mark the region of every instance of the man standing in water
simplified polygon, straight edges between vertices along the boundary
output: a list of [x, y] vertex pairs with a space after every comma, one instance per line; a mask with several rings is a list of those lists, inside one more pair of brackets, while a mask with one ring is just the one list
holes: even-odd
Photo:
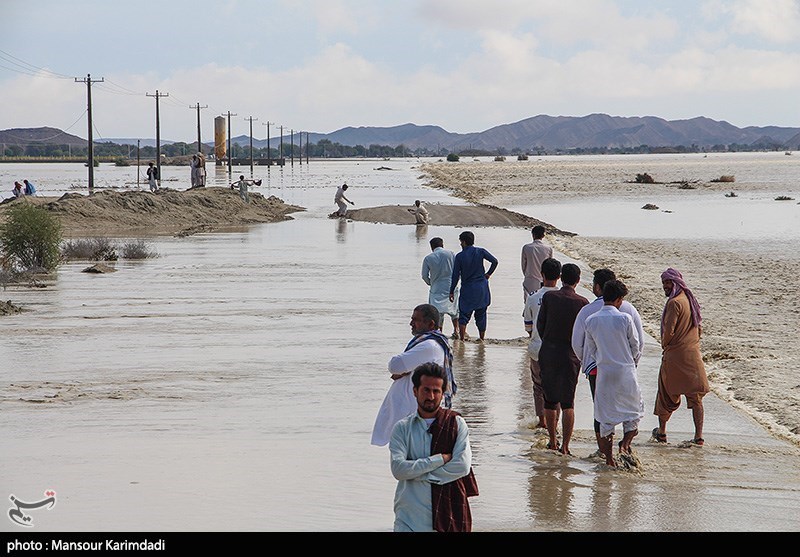
[[429, 214], [425, 206], [421, 202], [420, 200], [416, 200], [413, 207], [407, 210], [415, 216], [415, 220], [417, 225], [424, 225], [428, 223], [428, 218]]
[[[576, 318], [573, 327], [571, 341], [572, 347], [575, 354], [581, 362], [581, 367], [589, 382], [590, 392], [594, 402], [595, 395], [597, 376], [597, 365], [593, 357], [585, 353], [586, 322], [589, 317], [604, 307], [603, 290], [606, 283], [617, 278], [612, 270], [604, 268], [594, 270], [593, 277], [593, 285], [592, 289], [596, 299], [581, 309]], [[624, 300], [618, 309], [632, 318], [639, 342], [640, 352], [643, 350], [645, 338], [640, 315], [632, 304]], [[598, 448], [602, 453], [600, 433], [600, 423], [594, 419], [594, 427]], [[639, 358], [635, 359], [637, 366]]]
[[608, 465], [617, 466], [613, 456], [613, 438], [616, 425], [623, 424], [623, 437], [619, 445], [620, 455], [631, 455], [631, 441], [638, 433], [638, 426], [644, 411], [641, 393], [636, 374], [637, 363], [641, 355], [642, 347], [632, 318], [619, 310], [628, 291], [627, 287], [619, 280], [609, 280], [604, 285], [602, 298], [604, 302], [603, 307], [588, 317], [585, 324], [585, 355], [598, 367], [596, 394], [593, 398], [595, 424], [599, 423], [598, 443], [600, 452], [604, 454]]
[[659, 374], [658, 387], [654, 413], [658, 418], [659, 425], [651, 433], [655, 440], [662, 443], [667, 443], [666, 425], [672, 414], [680, 405], [680, 396], [685, 396], [687, 407], [692, 410], [695, 432], [691, 444], [698, 446], [704, 445], [703, 433], [704, 411], [702, 398], [710, 391], [700, 349], [701, 326], [702, 320], [699, 304], [691, 291], [687, 286], [680, 272], [672, 268], [668, 268], [661, 275], [663, 291], [668, 298], [662, 314], [661, 327], [662, 360]]
[[[528, 346], [528, 352], [530, 359], [530, 369], [533, 388], [534, 409], [538, 419], [537, 427], [546, 428], [546, 421], [544, 407], [544, 397], [541, 380], [541, 372], [539, 364], [539, 352], [542, 342], [536, 327], [537, 320], [542, 298], [546, 292], [558, 290], [557, 282], [561, 274], [561, 262], [553, 258], [543, 260], [541, 267], [541, 273], [544, 279], [542, 287], [528, 297], [523, 313], [524, 327], [530, 338]], [[559, 406], [556, 410], [556, 422], [558, 419]]]
[[457, 304], [449, 299], [449, 291], [455, 255], [452, 251], [444, 249], [443, 238], [435, 237], [429, 241], [432, 252], [423, 259], [421, 274], [423, 281], [430, 286], [428, 303], [436, 307], [440, 313], [439, 330], [443, 330], [444, 315], [449, 315], [453, 325], [453, 339], [458, 337], [458, 315]]
[[[470, 231], [464, 231], [458, 236], [463, 250], [455, 256], [449, 294], [450, 301], [454, 301], [456, 288], [460, 278], [461, 282], [461, 290], [459, 296], [459, 338], [463, 341], [466, 335], [466, 327], [474, 311], [475, 322], [479, 332], [480, 341], [484, 341], [487, 324], [487, 309], [491, 302], [491, 298], [488, 280], [497, 268], [498, 261], [493, 255], [483, 248], [474, 246], [474, 234]], [[490, 266], [487, 272], [484, 267], [483, 260], [490, 261]]]
[[349, 203], [354, 206], [354, 202], [350, 201], [345, 195], [345, 191], [348, 189], [348, 185], [345, 183], [337, 189], [334, 200], [338, 207], [337, 216], [344, 217], [347, 211], [347, 206], [345, 202]]
[[524, 300], [527, 301], [527, 297], [541, 288], [543, 280], [541, 269], [542, 262], [546, 259], [553, 257], [553, 250], [551, 246], [546, 245], [543, 241], [545, 230], [544, 226], [538, 225], [532, 228], [531, 233], [534, 240], [530, 243], [526, 244], [522, 247], [521, 258], [521, 266], [524, 277], [523, 285], [524, 293]]
[[448, 379], [444, 394], [444, 404], [448, 409], [451, 405], [451, 398], [457, 392], [452, 370], [452, 353], [447, 339], [437, 328], [440, 318], [438, 310], [430, 304], [421, 304], [414, 308], [410, 322], [412, 337], [403, 352], [392, 357], [387, 367], [391, 375], [392, 383], [377, 414], [373, 429], [371, 444], [384, 447], [389, 441], [392, 428], [396, 422], [414, 412], [418, 406], [413, 391], [411, 374], [415, 368], [424, 363], [433, 362], [442, 367], [447, 374]]
[[412, 374], [413, 392], [417, 405], [416, 411], [398, 422], [393, 428], [389, 445], [392, 475], [398, 480], [394, 501], [394, 532], [472, 532], [472, 518], [468, 498], [478, 495], [478, 488], [471, 465], [472, 457], [468, 426], [460, 414], [441, 406], [443, 394], [447, 388], [447, 372], [436, 363], [427, 363], [417, 367]]
[[[543, 296], [537, 320], [537, 330], [543, 341], [539, 353], [539, 360], [545, 405], [545, 419], [549, 437], [548, 449], [560, 451], [563, 455], [570, 455], [569, 444], [574, 426], [574, 401], [580, 363], [571, 346], [571, 337], [574, 321], [581, 308], [589, 303], [587, 299], [575, 292], [575, 287], [580, 283], [580, 269], [576, 264], [569, 263], [562, 266], [561, 276], [562, 288], [556, 291], [548, 292]], [[556, 433], [557, 408], [560, 404], [561, 411], [563, 442], [559, 447]]]

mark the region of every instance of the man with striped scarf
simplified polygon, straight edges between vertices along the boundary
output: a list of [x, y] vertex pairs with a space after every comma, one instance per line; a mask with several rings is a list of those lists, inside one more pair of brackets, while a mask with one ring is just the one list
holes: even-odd
[[415, 368], [423, 363], [432, 362], [442, 366], [449, 380], [443, 398], [443, 407], [450, 408], [457, 389], [452, 369], [453, 355], [447, 338], [438, 328], [440, 314], [436, 307], [430, 304], [421, 304], [414, 308], [410, 322], [412, 337], [403, 352], [392, 357], [389, 362], [388, 367], [392, 383], [377, 414], [372, 435], [371, 444], [381, 446], [388, 444], [392, 428], [396, 422], [417, 410], [417, 402], [413, 392], [411, 375]]

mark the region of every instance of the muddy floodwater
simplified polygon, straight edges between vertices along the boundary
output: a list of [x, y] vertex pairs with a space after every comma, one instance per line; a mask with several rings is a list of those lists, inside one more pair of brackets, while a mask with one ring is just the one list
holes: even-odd
[[[390, 474], [388, 448], [369, 445], [375, 415], [390, 384], [387, 361], [409, 341], [411, 308], [428, 300], [419, 269], [433, 235], [444, 238], [445, 247], [457, 251], [459, 227], [374, 224], [330, 218], [336, 187], [346, 181], [357, 208], [415, 201], [466, 204], [445, 190], [425, 187], [418, 159], [329, 161], [255, 172], [264, 182], [253, 190], [307, 208], [289, 221], [190, 236], [147, 238], [159, 258], [116, 262], [117, 273], [83, 274], [89, 261], [61, 264], [55, 280], [42, 289], [8, 285], [0, 296], [27, 310], [0, 318], [0, 468], [0, 495], [37, 501], [48, 488], [58, 493], [55, 509], [30, 511], [38, 531], [278, 531], [383, 532], [392, 530], [395, 481]], [[687, 448], [680, 443], [692, 437], [691, 416], [683, 404], [670, 422], [669, 445], [649, 442], [660, 357], [658, 342], [649, 337], [639, 372], [646, 413], [633, 447], [641, 466], [632, 470], [611, 470], [595, 457], [591, 399], [586, 379], [579, 378], [571, 459], [545, 450], [546, 436], [535, 430], [520, 290], [520, 246], [531, 238], [526, 229], [475, 228], [476, 242], [500, 259], [492, 283], [486, 343], [453, 341], [454, 369], [459, 389], [454, 405], [469, 424], [479, 496], [471, 500], [475, 531], [800, 531], [800, 451], [797, 445], [773, 434], [749, 413], [711, 392], [706, 398], [705, 448]], [[69, 165], [3, 165], [0, 170], [3, 188], [18, 178], [31, 178], [44, 196], [79, 190], [86, 168]], [[136, 169], [103, 167], [95, 172], [105, 187], [135, 188]], [[545, 215], [523, 201], [526, 213], [569, 231], [576, 220], [559, 218], [560, 203], [551, 203]], [[163, 168], [170, 188], [187, 189], [189, 168]], [[210, 182], [222, 186], [230, 179], [225, 169], [209, 167]], [[0, 532], [19, 528], [3, 517]]]

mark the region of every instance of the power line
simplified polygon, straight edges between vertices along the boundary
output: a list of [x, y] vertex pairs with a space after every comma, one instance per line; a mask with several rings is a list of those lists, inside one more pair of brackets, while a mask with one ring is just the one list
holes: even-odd
[[[7, 62], [20, 67], [27, 72], [32, 72], [32, 71], [48, 73], [52, 75], [44, 77], [51, 77], [61, 79], [71, 79], [71, 77], [36, 66], [25, 61], [2, 50], [0, 50], [0, 58], [5, 60]], [[35, 72], [28, 75], [38, 75]], [[11, 69], [10, 67], [5, 69]], [[24, 71], [19, 73], [25, 73]], [[19, 71], [17, 70], [12, 70], [13, 71]]]

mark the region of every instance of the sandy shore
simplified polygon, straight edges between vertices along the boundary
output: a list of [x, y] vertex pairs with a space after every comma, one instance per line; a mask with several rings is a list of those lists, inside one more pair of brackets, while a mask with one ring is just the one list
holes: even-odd
[[[222, 187], [205, 187], [181, 191], [164, 188], [155, 193], [143, 191], [101, 191], [89, 196], [77, 193], [68, 193], [58, 198], [50, 197], [30, 197], [23, 200], [43, 207], [59, 218], [64, 235], [73, 237], [98, 235], [133, 234], [156, 235], [176, 234], [183, 235], [233, 226], [281, 221], [291, 219], [290, 214], [304, 208], [286, 204], [279, 198], [272, 196], [266, 198], [258, 192], [250, 192], [250, 204], [242, 203], [237, 191]], [[0, 219], [9, 206], [19, 201], [7, 200], [0, 205]]]
[[[800, 344], [785, 340], [800, 331], [800, 318], [796, 309], [800, 303], [800, 259], [796, 253], [764, 253], [755, 257], [744, 257], [726, 241], [697, 241], [685, 242], [553, 235], [548, 237], [557, 250], [586, 264], [592, 269], [606, 267], [613, 268], [630, 289], [630, 300], [642, 314], [647, 332], [657, 338], [664, 297], [660, 285], [660, 273], [669, 266], [681, 270], [703, 306], [704, 325], [702, 348], [713, 390], [722, 399], [746, 411], [774, 434], [800, 446], [800, 386], [795, 371], [800, 365]], [[556, 196], [582, 198], [639, 194], [646, 188], [671, 188], [670, 184], [631, 184], [622, 176], [606, 176], [601, 192], [590, 181], [559, 184], [545, 183], [523, 164], [464, 164], [431, 163], [422, 166], [431, 187], [444, 188], [469, 201], [483, 203], [532, 203]], [[707, 182], [697, 187], [731, 190], [731, 184]], [[592, 274], [584, 273], [583, 284], [589, 289]]]

